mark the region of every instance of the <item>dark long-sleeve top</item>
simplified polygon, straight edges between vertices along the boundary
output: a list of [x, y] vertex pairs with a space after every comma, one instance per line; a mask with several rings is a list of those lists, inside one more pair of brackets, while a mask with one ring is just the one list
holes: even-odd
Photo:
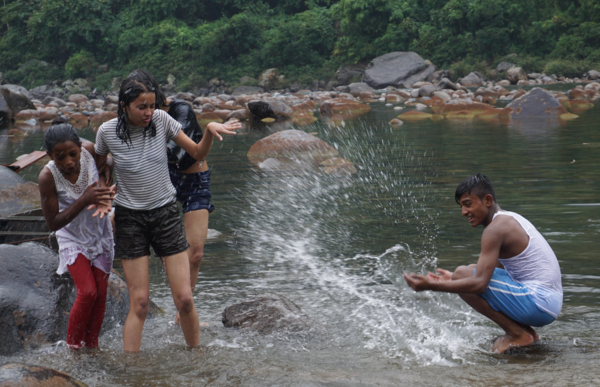
[[[187, 101], [176, 99], [173, 98], [169, 106], [168, 114], [182, 125], [182, 129], [186, 135], [192, 139], [195, 143], [199, 143], [204, 135], [198, 122], [194, 111]], [[168, 161], [173, 164], [177, 164], [179, 170], [182, 171], [188, 169], [197, 161], [178, 146], [176, 145], [174, 141], [169, 141], [167, 147]]]

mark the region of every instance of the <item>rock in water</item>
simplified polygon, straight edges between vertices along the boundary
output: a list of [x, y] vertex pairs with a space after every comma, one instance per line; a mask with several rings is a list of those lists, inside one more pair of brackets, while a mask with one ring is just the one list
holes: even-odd
[[35, 209], [40, 207], [40, 196], [38, 188], [36, 184], [27, 181], [10, 169], [0, 165], [0, 216], [5, 216]]
[[[429, 65], [424, 59], [414, 52], [392, 52], [373, 59], [366, 68], [363, 78], [363, 82], [376, 89], [381, 89], [388, 86], [401, 87], [410, 87], [416, 82], [420, 79], [414, 79], [410, 85], [406, 85], [404, 81], [428, 69]], [[423, 73], [422, 80], [432, 73], [435, 69], [428, 74]]]
[[27, 90], [19, 86], [13, 85], [4, 85], [0, 87], [0, 124], [5, 121], [12, 120], [16, 114], [22, 110], [28, 109], [35, 110], [36, 108], [29, 98], [24, 94]]
[[255, 119], [260, 120], [266, 118], [285, 119], [292, 118], [293, 110], [283, 102], [275, 100], [271, 101], [253, 100], [249, 102], [248, 101], [247, 106], [250, 111]]
[[459, 80], [459, 82], [462, 86], [469, 87], [480, 86], [484, 83], [483, 78], [478, 72], [471, 72], [470, 74], [463, 78]]
[[324, 160], [338, 155], [338, 151], [326, 142], [308, 133], [297, 130], [285, 130], [271, 135], [256, 142], [249, 150], [247, 155], [251, 163], [257, 164], [269, 158], [280, 159], [288, 159], [303, 160], [318, 163]]
[[272, 294], [263, 294], [254, 299], [231, 305], [224, 310], [222, 314], [222, 321], [225, 327], [246, 328], [264, 334], [269, 334], [282, 331], [295, 332], [307, 330], [312, 327], [313, 321], [295, 304], [286, 297]]
[[17, 386], [26, 387], [40, 387], [44, 386], [53, 387], [85, 387], [87, 385], [75, 379], [69, 375], [50, 368], [35, 365], [20, 363], [8, 363], [0, 367], [0, 387], [13, 387]]
[[567, 111], [554, 96], [544, 89], [539, 88], [535, 88], [524, 95], [512, 101], [507, 107], [513, 109], [511, 116], [514, 119], [526, 119], [536, 117], [541, 117], [545, 118], [554, 117], [556, 118], [568, 112]]
[[[65, 339], [70, 311], [76, 296], [75, 286], [69, 274], [57, 275], [58, 257], [52, 250], [38, 243], [29, 242], [18, 245], [0, 244], [0, 355], [9, 355], [16, 352]], [[128, 291], [125, 282], [113, 272], [109, 278], [107, 301], [103, 328], [103, 332], [123, 323], [127, 315], [129, 307]], [[150, 317], [163, 313], [154, 303], [150, 301]]]

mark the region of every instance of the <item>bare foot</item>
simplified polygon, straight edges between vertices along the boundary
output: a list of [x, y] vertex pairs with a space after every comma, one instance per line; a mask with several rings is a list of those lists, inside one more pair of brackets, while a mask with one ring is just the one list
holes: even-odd
[[525, 332], [520, 336], [514, 337], [507, 335], [500, 336], [498, 339], [496, 339], [492, 347], [492, 353], [505, 353], [508, 349], [516, 347], [522, 347], [530, 345], [534, 342], [533, 336], [527, 332]]
[[179, 325], [180, 325], [180, 315], [178, 310], [177, 312], [174, 320], [174, 324]]
[[539, 340], [539, 336], [535, 330], [531, 327], [530, 326], [526, 326], [525, 329], [533, 338], [533, 340], [534, 342]]

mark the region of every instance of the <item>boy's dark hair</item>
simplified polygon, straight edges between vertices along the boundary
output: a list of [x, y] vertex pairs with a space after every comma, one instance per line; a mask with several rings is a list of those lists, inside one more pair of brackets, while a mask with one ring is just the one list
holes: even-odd
[[[116, 135], [131, 148], [133, 144], [131, 143], [129, 121], [124, 108], [144, 93], [154, 93], [158, 97], [155, 85], [157, 83], [150, 74], [143, 70], [135, 70], [127, 76], [127, 77], [122, 83], [119, 92], [119, 101], [117, 113], [118, 119], [116, 129]], [[144, 136], [146, 136], [148, 130], [150, 130], [150, 137], [156, 136], [156, 126], [152, 118], [149, 124], [144, 130]]]
[[67, 119], [63, 117], [58, 117], [52, 121], [52, 125], [45, 133], [44, 140], [46, 149], [49, 154], [51, 153], [53, 148], [56, 144], [71, 141], [75, 143], [81, 148], [81, 141], [74, 127], [68, 123]]
[[482, 200], [488, 193], [492, 196], [494, 202], [496, 202], [496, 196], [494, 190], [490, 181], [484, 174], [478, 173], [467, 178], [462, 181], [458, 186], [455, 192], [455, 201], [460, 204], [459, 200], [465, 193], [477, 195]]

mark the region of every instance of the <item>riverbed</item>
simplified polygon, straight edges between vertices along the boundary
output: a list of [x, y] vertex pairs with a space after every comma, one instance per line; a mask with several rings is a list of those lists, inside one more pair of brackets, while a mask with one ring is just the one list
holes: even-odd
[[[372, 103], [370, 113], [332, 127], [319, 120], [313, 125], [293, 128], [311, 132], [336, 147], [342, 157], [355, 163], [358, 173], [349, 177], [299, 172], [282, 174], [264, 173], [248, 162], [246, 154], [252, 144], [282, 127], [256, 124], [214, 145], [208, 160], [212, 167], [211, 190], [216, 209], [210, 216], [211, 239], [207, 242], [194, 299], [203, 326], [199, 349], [186, 349], [180, 328], [172, 323], [175, 311], [166, 277], [158, 259], [151, 260], [151, 297], [167, 314], [147, 321], [140, 354], [124, 354], [120, 327], [101, 336], [99, 351], [70, 351], [61, 342], [0, 359], [0, 363], [16, 361], [42, 365], [64, 371], [91, 386], [503, 386], [600, 386], [597, 368], [600, 361], [600, 267], [598, 260], [600, 229], [600, 105], [580, 114], [580, 118], [554, 125], [543, 122], [523, 125], [477, 120], [408, 122], [393, 128], [386, 123], [400, 113], [382, 103]], [[411, 291], [402, 278], [402, 272], [450, 268], [477, 261], [482, 228], [471, 228], [454, 201], [454, 189], [463, 178], [478, 172], [486, 174], [494, 185], [500, 207], [526, 216], [549, 241], [559, 260], [563, 274], [564, 306], [557, 322], [538, 330], [541, 340], [532, 346], [500, 355], [490, 353], [492, 340], [503, 332], [453, 295]], [[228, 305], [265, 293], [286, 295], [316, 322], [314, 331], [266, 336], [222, 327], [221, 312]], [[6, 137], [8, 128], [0, 129], [0, 165], [43, 146], [43, 130], [32, 126], [25, 138]], [[35, 165], [20, 174], [34, 182], [42, 166]], [[94, 131], [85, 128], [80, 135], [94, 141]]]

